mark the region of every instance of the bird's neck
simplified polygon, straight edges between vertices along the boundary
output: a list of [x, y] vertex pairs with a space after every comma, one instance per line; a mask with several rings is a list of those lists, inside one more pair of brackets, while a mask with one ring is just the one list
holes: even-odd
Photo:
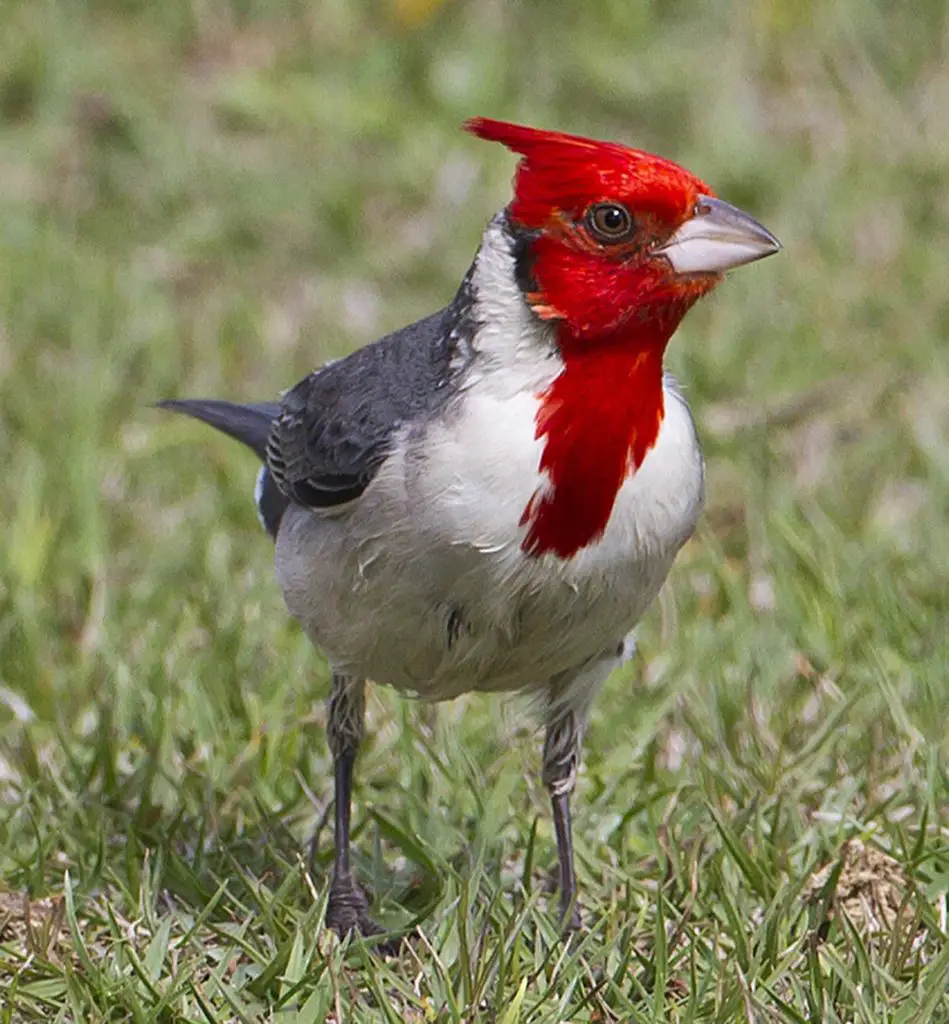
[[477, 329], [476, 348], [495, 388], [512, 392], [534, 391], [539, 401], [535, 425], [537, 439], [544, 443], [538, 469], [546, 479], [523, 510], [520, 524], [526, 528], [522, 548], [532, 557], [550, 553], [568, 559], [603, 535], [624, 480], [639, 467], [656, 442], [664, 415], [663, 364], [664, 350], [688, 306], [650, 310], [648, 316], [630, 318], [609, 335], [595, 338], [573, 336], [563, 322], [541, 320], [526, 301], [514, 253], [514, 242], [503, 215], [490, 223], [470, 275]]
[[495, 217], [486, 228], [480, 248], [467, 278], [473, 299], [471, 315], [477, 326], [473, 344], [479, 357], [472, 365], [472, 373], [491, 376], [491, 387], [503, 394], [539, 392], [549, 385], [561, 368], [555, 326], [538, 319], [525, 300], [524, 293], [518, 281], [518, 270], [514, 250], [515, 242], [504, 213]]

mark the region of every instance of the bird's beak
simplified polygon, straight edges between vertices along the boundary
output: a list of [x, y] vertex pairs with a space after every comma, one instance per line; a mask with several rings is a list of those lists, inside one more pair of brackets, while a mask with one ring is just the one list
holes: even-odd
[[771, 255], [779, 251], [781, 246], [777, 239], [755, 219], [732, 205], [719, 199], [703, 195], [699, 197], [692, 216], [681, 225], [669, 239], [654, 251], [667, 259], [675, 272], [683, 274], [704, 273], [716, 274]]

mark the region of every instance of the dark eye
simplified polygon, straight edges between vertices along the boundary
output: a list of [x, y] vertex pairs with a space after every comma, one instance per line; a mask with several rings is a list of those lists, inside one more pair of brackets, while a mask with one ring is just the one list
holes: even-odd
[[628, 241], [634, 230], [634, 222], [628, 210], [621, 205], [613, 203], [602, 203], [591, 207], [587, 214], [587, 220], [589, 228], [593, 235], [601, 241], [610, 242]]

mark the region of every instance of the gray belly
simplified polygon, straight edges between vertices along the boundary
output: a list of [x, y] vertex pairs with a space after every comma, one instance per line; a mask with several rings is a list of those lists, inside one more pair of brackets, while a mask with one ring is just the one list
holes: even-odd
[[552, 676], [576, 668], [622, 641], [660, 589], [675, 552], [611, 560], [609, 573], [594, 565], [586, 574], [551, 557], [527, 560], [518, 548], [491, 552], [419, 538], [414, 523], [390, 529], [386, 535], [355, 540], [352, 525], [344, 516], [325, 516], [294, 508], [288, 511], [277, 542], [277, 574], [289, 609], [338, 672], [364, 677], [428, 699], [448, 699], [468, 690], [511, 691], [544, 686]]

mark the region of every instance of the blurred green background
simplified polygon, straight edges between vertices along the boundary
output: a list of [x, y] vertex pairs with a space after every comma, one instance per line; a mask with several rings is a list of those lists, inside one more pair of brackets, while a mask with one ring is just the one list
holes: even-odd
[[[610, 683], [594, 716], [577, 812], [584, 888], [610, 942], [616, 890], [634, 877], [632, 926], [651, 936], [659, 906], [648, 883], [666, 862], [656, 826], [694, 852], [667, 870], [711, 879], [704, 922], [727, 950], [768, 919], [793, 947], [795, 922], [772, 902], [858, 834], [883, 844], [928, 894], [930, 937], [945, 929], [945, 876], [935, 869], [947, 819], [949, 401], [949, 12], [943, 2], [764, 0], [752, 3], [369, 0], [201, 2], [3, 0], [0, 30], [0, 876], [9, 892], [58, 901], [67, 871], [92, 943], [110, 955], [124, 946], [102, 906], [160, 927], [142, 891], [172, 893], [197, 912], [226, 876], [239, 888], [279, 884], [327, 808], [330, 766], [320, 728], [326, 669], [285, 617], [251, 501], [254, 461], [234, 444], [149, 409], [159, 397], [195, 395], [267, 400], [318, 364], [445, 304], [471, 259], [486, 221], [508, 198], [512, 156], [457, 130], [477, 113], [631, 143], [680, 161], [767, 225], [785, 244], [783, 255], [736, 274], [687, 318], [668, 354], [693, 407], [709, 461], [709, 511], [642, 632], [642, 659]], [[470, 843], [501, 881], [539, 820], [538, 861], [552, 856], [534, 736], [517, 706], [471, 699], [431, 712], [378, 692], [370, 706], [377, 734], [360, 770], [363, 865], [394, 921], [428, 919], [451, 976], [453, 896], [467, 885], [451, 858]], [[21, 950], [0, 925], [6, 997], [39, 1020], [70, 993], [77, 1019], [133, 1003], [108, 957], [26, 978]], [[709, 957], [700, 1019], [727, 1019], [742, 991], [733, 960]], [[930, 989], [889, 962], [863, 980], [884, 1006], [924, 1006]], [[721, 819], [779, 807], [748, 843], [763, 889], [738, 884], [748, 865], [722, 836]], [[686, 986], [652, 996], [656, 1019], [674, 1020], [693, 985], [685, 945], [664, 966]], [[380, 851], [423, 866], [387, 882]], [[785, 979], [784, 1002], [805, 1008], [822, 997]], [[317, 994], [325, 980], [310, 946], [300, 976]], [[290, 925], [260, 931], [258, 950], [281, 951]], [[434, 973], [420, 987], [436, 1008], [450, 1005]], [[305, 888], [284, 892], [286, 921], [296, 922]], [[483, 905], [495, 877], [487, 870], [469, 905]], [[519, 980], [498, 969], [499, 992], [517, 993]], [[865, 1011], [842, 989], [841, 1018]], [[727, 891], [738, 901], [735, 917], [714, 909]], [[571, 1016], [532, 1019], [595, 1019], [593, 998]], [[61, 987], [28, 996], [27, 980]]]

